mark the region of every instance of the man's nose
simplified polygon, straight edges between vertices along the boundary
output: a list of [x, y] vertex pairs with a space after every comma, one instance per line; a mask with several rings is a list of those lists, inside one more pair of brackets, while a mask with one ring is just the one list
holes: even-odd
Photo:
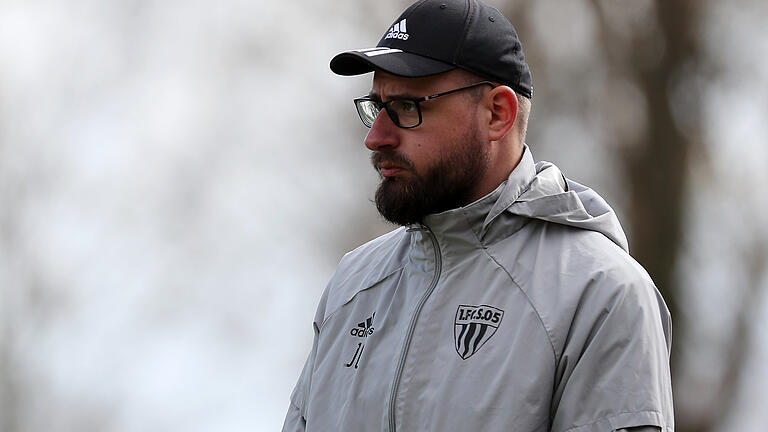
[[365, 139], [365, 145], [369, 150], [376, 151], [391, 149], [396, 148], [399, 144], [399, 129], [390, 118], [386, 110], [382, 110], [379, 114], [374, 122]]

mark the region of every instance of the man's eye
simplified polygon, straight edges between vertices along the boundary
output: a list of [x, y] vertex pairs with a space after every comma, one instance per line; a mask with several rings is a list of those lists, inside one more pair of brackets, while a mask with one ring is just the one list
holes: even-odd
[[416, 112], [417, 108], [416, 104], [412, 101], [404, 100], [399, 100], [392, 104], [394, 109], [400, 112], [405, 113]]

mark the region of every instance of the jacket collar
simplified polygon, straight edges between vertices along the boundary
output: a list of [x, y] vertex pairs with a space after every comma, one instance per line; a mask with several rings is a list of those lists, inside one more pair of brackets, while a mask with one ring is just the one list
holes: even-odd
[[437, 237], [440, 244], [449, 247], [455, 242], [462, 243], [471, 243], [477, 246], [485, 234], [488, 226], [526, 191], [536, 175], [535, 164], [529, 148], [524, 145], [522, 158], [506, 180], [499, 185], [494, 191], [474, 202], [462, 207], [435, 214], [429, 215], [425, 218], [424, 225], [430, 229]]

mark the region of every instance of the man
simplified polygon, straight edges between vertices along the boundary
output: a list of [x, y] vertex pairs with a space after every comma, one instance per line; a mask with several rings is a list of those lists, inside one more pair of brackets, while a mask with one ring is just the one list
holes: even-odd
[[332, 71], [345, 76], [374, 71], [371, 93], [354, 101], [362, 122], [371, 129], [364, 142], [382, 179], [374, 200], [383, 217], [401, 227], [346, 254], [321, 298], [314, 322], [314, 343], [292, 396], [283, 431], [569, 431], [672, 431], [674, 427], [669, 367], [670, 319], [667, 308], [645, 270], [628, 255], [626, 238], [612, 210], [594, 191], [565, 178], [552, 163], [535, 163], [524, 139], [532, 89], [530, 73], [514, 28], [497, 10], [474, 0], [422, 0], [409, 7], [388, 29], [376, 48], [341, 53], [331, 61]]

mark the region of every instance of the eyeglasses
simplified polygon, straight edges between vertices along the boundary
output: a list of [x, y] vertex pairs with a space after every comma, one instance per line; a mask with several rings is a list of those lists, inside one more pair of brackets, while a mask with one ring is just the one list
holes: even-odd
[[482, 85], [490, 85], [496, 87], [492, 82], [486, 81], [482, 81], [462, 87], [431, 95], [419, 98], [394, 98], [384, 102], [375, 99], [369, 96], [354, 99], [358, 114], [364, 125], [371, 128], [382, 109], [386, 110], [388, 115], [395, 125], [401, 128], [414, 128], [418, 126], [422, 123], [422, 116], [420, 103], [443, 96]]

